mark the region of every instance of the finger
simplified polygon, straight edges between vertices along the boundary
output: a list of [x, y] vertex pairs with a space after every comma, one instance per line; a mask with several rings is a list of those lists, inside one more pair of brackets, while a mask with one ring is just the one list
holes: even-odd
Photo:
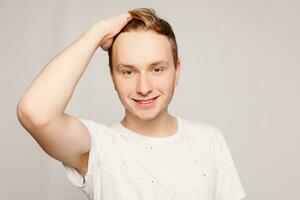
[[132, 19], [132, 15], [128, 12], [126, 13], [127, 21], [130, 21]]

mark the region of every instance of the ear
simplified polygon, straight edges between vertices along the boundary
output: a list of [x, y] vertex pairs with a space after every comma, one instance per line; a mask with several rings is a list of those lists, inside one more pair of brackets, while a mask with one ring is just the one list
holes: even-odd
[[181, 66], [179, 65], [181, 65], [179, 57], [177, 60], [175, 74], [175, 88], [177, 86], [179, 82], [180, 70]]

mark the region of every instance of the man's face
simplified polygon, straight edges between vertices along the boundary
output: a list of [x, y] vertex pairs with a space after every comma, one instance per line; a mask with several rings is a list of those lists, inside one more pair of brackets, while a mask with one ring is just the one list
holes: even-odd
[[[179, 59], [177, 65], [177, 70], [175, 70], [171, 48], [171, 45], [167, 37], [151, 31], [130, 31], [130, 32], [121, 32], [114, 42], [112, 49], [112, 60], [113, 72], [112, 79], [120, 100], [125, 108], [127, 117], [132, 117], [144, 120], [149, 120], [154, 118], [161, 114], [166, 114], [169, 103], [170, 103], [174, 93], [174, 89], [177, 84], [179, 76], [180, 66]], [[150, 102], [142, 102], [137, 100], [147, 100], [157, 98]]]

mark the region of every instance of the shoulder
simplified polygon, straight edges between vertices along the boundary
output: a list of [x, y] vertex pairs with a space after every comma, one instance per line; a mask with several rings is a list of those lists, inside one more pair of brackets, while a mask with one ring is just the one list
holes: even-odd
[[188, 129], [190, 131], [204, 134], [208, 134], [213, 136], [214, 135], [219, 135], [223, 133], [215, 126], [214, 125], [202, 122], [194, 121], [187, 119], [181, 118], [181, 120], [186, 129]]
[[112, 128], [108, 125], [102, 122], [99, 122], [95, 120], [90, 119], [80, 118], [80, 121], [85, 125], [92, 137], [94, 137], [96, 138], [94, 139], [105, 138], [112, 135]]
[[196, 141], [213, 144], [218, 146], [223, 143], [225, 139], [221, 130], [217, 127], [211, 124], [202, 122], [199, 122], [181, 118], [181, 120], [185, 130], [186, 130], [186, 134], [190, 136], [191, 138], [195, 138], [197, 140]]

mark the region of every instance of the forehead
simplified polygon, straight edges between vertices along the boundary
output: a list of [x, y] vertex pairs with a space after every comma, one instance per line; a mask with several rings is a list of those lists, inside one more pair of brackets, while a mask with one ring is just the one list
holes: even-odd
[[163, 35], [156, 33], [152, 31], [132, 31], [128, 32], [123, 32], [118, 35], [114, 42], [112, 49], [112, 55], [113, 53], [112, 61], [114, 66], [120, 64], [118, 63], [123, 63], [130, 64], [138, 66], [148, 65], [150, 63], [156, 62], [162, 60], [169, 61], [167, 62], [172, 63], [173, 55], [172, 57], [171, 45], [167, 37]]

